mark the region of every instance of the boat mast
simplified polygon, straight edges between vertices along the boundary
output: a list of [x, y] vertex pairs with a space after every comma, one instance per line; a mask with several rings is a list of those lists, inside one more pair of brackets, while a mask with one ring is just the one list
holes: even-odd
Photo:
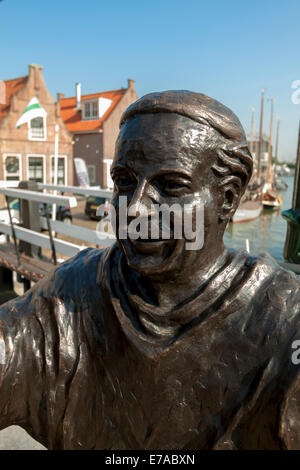
[[251, 123], [250, 140], [250, 151], [251, 155], [253, 153], [254, 137], [254, 115], [255, 109], [252, 105], [251, 108], [251, 112], [252, 110], [251, 117]]
[[258, 167], [258, 182], [260, 185], [261, 181], [261, 161], [262, 141], [263, 122], [264, 104], [264, 96], [266, 89], [264, 88], [261, 93], [261, 101], [260, 120], [259, 134], [258, 149], [257, 155]]
[[280, 120], [278, 116], [276, 117], [277, 121], [276, 132], [275, 149], [275, 172], [274, 177], [277, 178], [278, 159], [278, 148], [279, 136], [279, 132]]
[[271, 106], [270, 125], [269, 139], [268, 154], [268, 162], [266, 176], [266, 182], [270, 184], [268, 189], [272, 189], [272, 142], [273, 122], [274, 100], [273, 98], [272, 98], [268, 101], [271, 101]]
[[278, 160], [278, 150], [279, 134], [280, 121], [279, 117], [277, 117], [277, 121], [276, 136], [275, 152], [275, 156], [276, 164], [277, 166]]

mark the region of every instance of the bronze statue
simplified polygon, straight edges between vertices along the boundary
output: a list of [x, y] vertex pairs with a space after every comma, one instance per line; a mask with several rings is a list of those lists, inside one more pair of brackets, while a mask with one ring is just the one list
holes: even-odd
[[[300, 449], [300, 402], [299, 367], [291, 360], [293, 342], [300, 338], [300, 278], [281, 268], [267, 255], [252, 257], [245, 252], [226, 249], [222, 241], [225, 227], [237, 207], [251, 175], [253, 163], [244, 132], [238, 118], [226, 107], [205, 95], [186, 91], [168, 91], [148, 94], [131, 105], [123, 115], [112, 170], [115, 187], [112, 202], [115, 208], [118, 243], [106, 250], [87, 249], [58, 267], [23, 296], [3, 305], [0, 312], [0, 429], [15, 424], [22, 426], [30, 435], [50, 449]], [[204, 204], [204, 243], [198, 250], [187, 250], [185, 238], [172, 238], [174, 219], [170, 218], [171, 238], [160, 236], [154, 240], [142, 236], [137, 239], [119, 238], [120, 195], [127, 197], [128, 206], [147, 213], [152, 204]], [[129, 214], [127, 224], [135, 217]]]

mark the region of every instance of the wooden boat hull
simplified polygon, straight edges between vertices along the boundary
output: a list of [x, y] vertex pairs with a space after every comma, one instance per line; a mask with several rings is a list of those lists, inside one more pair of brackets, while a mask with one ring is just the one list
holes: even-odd
[[273, 191], [268, 191], [263, 195], [262, 204], [264, 208], [268, 208], [273, 209], [278, 208], [280, 207], [282, 203], [282, 196]]
[[240, 204], [240, 205], [235, 213], [232, 218], [232, 223], [243, 223], [251, 221], [257, 219], [260, 215], [262, 211], [263, 207], [262, 206], [259, 202], [253, 201], [248, 201]]

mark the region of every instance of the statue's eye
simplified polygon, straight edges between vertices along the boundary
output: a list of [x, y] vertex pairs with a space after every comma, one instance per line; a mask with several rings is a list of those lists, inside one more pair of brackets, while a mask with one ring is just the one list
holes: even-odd
[[171, 177], [166, 175], [162, 175], [162, 176], [158, 178], [154, 181], [154, 185], [162, 192], [168, 195], [173, 196], [179, 196], [183, 194], [189, 190], [190, 186], [190, 184], [188, 180], [179, 176]]
[[135, 182], [134, 178], [133, 178], [129, 175], [119, 175], [115, 177], [114, 182], [117, 188], [122, 191], [127, 191], [129, 190], [134, 189], [136, 183]]
[[165, 189], [168, 190], [179, 190], [186, 186], [184, 185], [174, 181], [167, 181], [165, 185]]

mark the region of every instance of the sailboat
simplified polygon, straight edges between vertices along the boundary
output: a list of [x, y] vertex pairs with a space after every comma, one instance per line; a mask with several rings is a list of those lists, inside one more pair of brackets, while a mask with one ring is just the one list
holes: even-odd
[[280, 208], [280, 207], [282, 203], [282, 199], [281, 195], [277, 193], [278, 192], [274, 189], [269, 189], [263, 194], [262, 203], [264, 208], [272, 208], [270, 209]]
[[271, 102], [271, 112], [270, 127], [269, 142], [268, 163], [266, 173], [266, 178], [264, 186], [262, 192], [262, 204], [264, 208], [269, 208], [271, 209], [280, 208], [282, 202], [282, 198], [280, 194], [278, 194], [273, 183], [272, 160], [272, 138], [273, 116], [273, 109], [274, 101], [272, 97]]
[[[240, 223], [253, 221], [259, 217], [262, 211], [263, 207], [260, 200], [260, 186], [259, 182], [260, 166], [260, 148], [259, 146], [258, 159], [258, 170], [255, 169], [245, 194], [240, 203], [238, 208], [233, 216], [231, 220], [232, 223]], [[254, 131], [254, 108], [252, 107], [251, 127], [250, 140], [250, 150], [251, 154], [253, 153]], [[261, 103], [260, 128], [262, 129], [263, 110], [264, 104], [264, 96], [265, 90], [266, 89], [262, 90]], [[260, 146], [261, 144], [261, 135], [260, 137]]]

